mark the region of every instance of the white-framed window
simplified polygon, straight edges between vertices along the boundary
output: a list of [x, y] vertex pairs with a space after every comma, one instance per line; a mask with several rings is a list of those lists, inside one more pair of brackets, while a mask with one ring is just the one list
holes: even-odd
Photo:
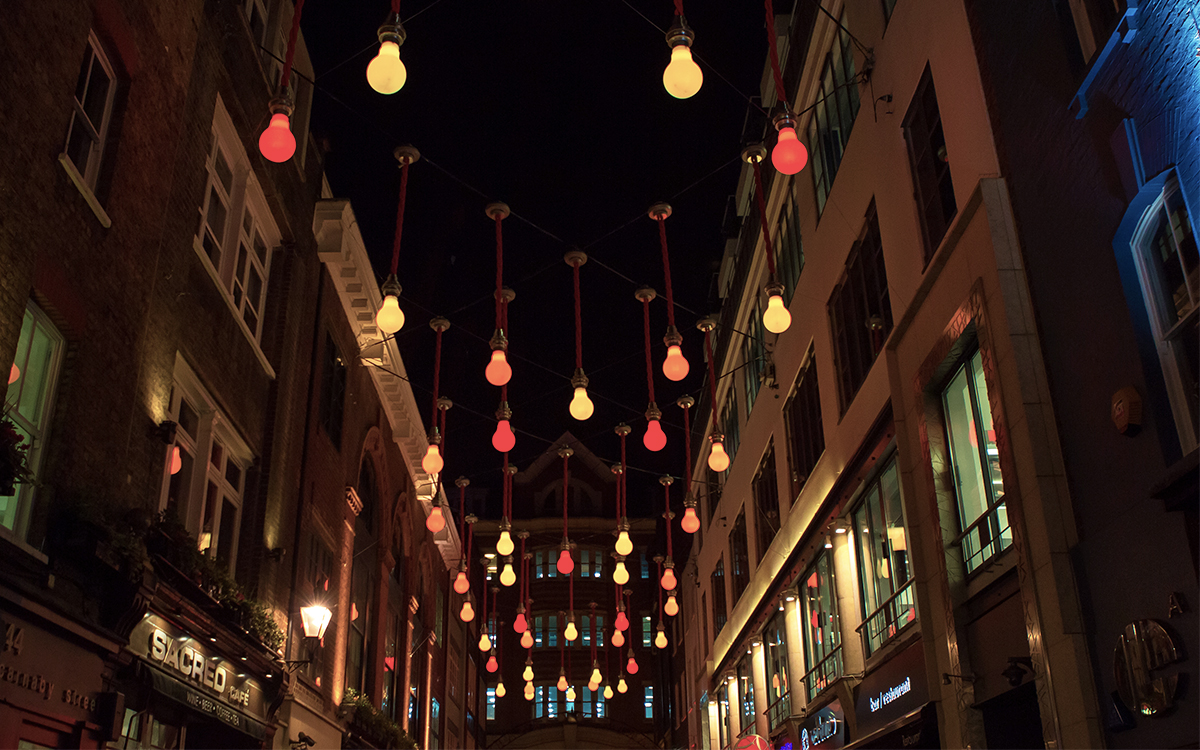
[[268, 17], [264, 0], [245, 0], [242, 8], [253, 42], [260, 47], [265, 44]]
[[73, 98], [73, 110], [64, 152], [86, 187], [93, 192], [97, 185], [103, 153], [112, 116], [117, 86], [114, 71], [95, 33], [89, 32], [86, 50], [82, 62]]
[[206, 164], [207, 181], [200, 207], [200, 221], [194, 245], [251, 340], [257, 343], [260, 339], [265, 302], [265, 294], [273, 252], [279, 243], [279, 236], [258, 180], [251, 169], [249, 160], [227, 111], [218, 95], [212, 130], [212, 144]]
[[[8, 378], [17, 377], [8, 386], [4, 406], [5, 416], [12, 421], [25, 446], [27, 465], [36, 479], [41, 472], [65, 346], [65, 339], [42, 310], [30, 300], [26, 306], [13, 365]], [[30, 515], [37, 489], [33, 483], [15, 484], [13, 495], [0, 495], [0, 525], [21, 539], [27, 538]]]
[[176, 515], [196, 539], [200, 550], [230, 570], [235, 565], [246, 470], [252, 460], [252, 453], [184, 360], [177, 355], [170, 404], [170, 417], [176, 424], [176, 445], [180, 452], [180, 469], [172, 475], [170, 471], [171, 461], [169, 455], [165, 465], [160, 508]]
[[1189, 214], [1176, 178], [1172, 176], [1165, 185], [1162, 193], [1144, 214], [1133, 236], [1132, 250], [1183, 454], [1187, 454], [1197, 446], [1197, 421], [1200, 417], [1200, 325], [1200, 260]]

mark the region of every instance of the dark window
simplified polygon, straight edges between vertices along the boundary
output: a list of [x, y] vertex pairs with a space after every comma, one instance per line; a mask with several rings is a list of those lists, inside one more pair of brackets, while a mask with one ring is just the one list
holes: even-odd
[[805, 363], [800, 371], [784, 409], [785, 427], [787, 432], [790, 469], [791, 503], [795, 501], [824, 450], [824, 439], [817, 371], [811, 347]]
[[778, 281], [785, 287], [784, 298], [785, 302], [790, 302], [804, 265], [803, 245], [798, 211], [793, 192], [789, 190], [786, 202], [780, 214], [776, 244]]
[[838, 31], [825, 61], [815, 98], [814, 111], [809, 123], [808, 136], [812, 173], [816, 194], [818, 214], [822, 213], [845, 150], [860, 105], [850, 35], [845, 29], [847, 22], [844, 13], [841, 19], [842, 28]]
[[731, 555], [731, 563], [734, 589], [737, 596], [733, 597], [735, 602], [749, 584], [750, 574], [749, 565], [748, 542], [744, 507], [735, 523], [730, 537]]
[[756, 560], [760, 562], [780, 527], [778, 488], [773, 444], [769, 444], [767, 451], [752, 482], [752, 487], [756, 508]]
[[851, 249], [843, 275], [834, 290], [828, 304], [838, 377], [840, 408], [843, 415], [869, 372], [893, 325], [887, 278], [875, 205], [872, 200], [861, 236]]
[[763, 325], [761, 300], [756, 301], [746, 325], [749, 330], [749, 335], [743, 337], [743, 357], [745, 364], [742, 369], [748, 417], [753, 407], [762, 384], [766, 367], [765, 352], [765, 330]]
[[929, 65], [927, 64], [904, 121], [904, 130], [909, 149], [914, 187], [914, 197], [918, 205], [925, 247], [924, 257], [926, 264], [935, 252], [956, 212], [956, 205], [950, 171], [950, 166], [936, 94]]
[[711, 584], [713, 592], [713, 611], [714, 637], [718, 636], [727, 621], [727, 616], [724, 561], [719, 559], [711, 576]]
[[319, 420], [324, 430], [336, 447], [340, 448], [343, 420], [347, 373], [345, 361], [340, 354], [331, 335], [327, 335], [319, 408]]
[[723, 484], [724, 472], [714, 472], [711, 468], [705, 466], [706, 478], [708, 515], [708, 520], [711, 524], [716, 509], [720, 502]]
[[739, 428], [740, 428], [738, 407], [735, 388], [731, 387], [728, 391], [723, 411], [724, 417], [724, 447], [731, 463], [736, 455], [740, 440]]
[[707, 592], [702, 592], [701, 620], [702, 630], [702, 634], [701, 653], [704, 653], [709, 644], [708, 631], [708, 623], [709, 617], [707, 599]]

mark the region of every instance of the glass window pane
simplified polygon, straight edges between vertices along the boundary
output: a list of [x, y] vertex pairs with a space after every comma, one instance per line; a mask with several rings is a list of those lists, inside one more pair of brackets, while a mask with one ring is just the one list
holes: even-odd
[[988, 493], [983, 486], [983, 469], [977, 447], [977, 433], [971, 401], [967, 370], [964, 365], [954, 376], [943, 395], [947, 436], [949, 445], [959, 506], [961, 528], [965, 529], [981, 516], [988, 506]]
[[87, 90], [82, 105], [94, 131], [98, 134], [103, 126], [103, 121], [109, 93], [111, 82], [102, 65], [97, 60], [93, 63], [87, 86]]

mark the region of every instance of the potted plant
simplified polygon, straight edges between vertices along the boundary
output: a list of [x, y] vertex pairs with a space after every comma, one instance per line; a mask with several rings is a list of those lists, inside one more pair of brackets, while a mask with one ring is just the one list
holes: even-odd
[[30, 483], [35, 479], [29, 467], [28, 460], [29, 442], [6, 413], [0, 417], [0, 496], [10, 496], [15, 494], [17, 484]]

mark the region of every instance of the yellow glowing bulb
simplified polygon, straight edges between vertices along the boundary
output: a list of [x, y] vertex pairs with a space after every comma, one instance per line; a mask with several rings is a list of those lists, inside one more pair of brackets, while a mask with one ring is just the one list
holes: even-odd
[[573, 685], [567, 689], [566, 693], [566, 697], [567, 701], [575, 701], [576, 697], [576, 692]]
[[622, 647], [625, 643], [626, 640], [624, 636], [622, 631], [618, 629], [619, 630], [615, 630], [611, 639], [612, 645], [618, 648]]
[[487, 632], [486, 631], [481, 634], [478, 644], [478, 649], [482, 652], [488, 652], [491, 648], [491, 642]]
[[533, 701], [535, 694], [535, 690], [533, 685], [531, 682], [527, 682], [524, 691], [524, 696], [527, 701]]
[[564, 631], [564, 637], [567, 641], [572, 642], [578, 637], [579, 633], [574, 621], [569, 621]]
[[574, 390], [574, 395], [569, 407], [569, 411], [572, 417], [581, 421], [588, 419], [594, 413], [594, 404], [587, 395], [587, 391], [585, 387], [576, 387]]
[[660, 649], [665, 649], [667, 645], [667, 638], [664, 631], [660, 629], [658, 631], [654, 642], [656, 647]]
[[399, 306], [397, 297], [389, 294], [384, 299], [376, 315], [376, 323], [380, 330], [387, 335], [393, 335], [401, 329], [405, 321], [405, 316]]
[[531, 664], [527, 664], [522, 674], [522, 677], [525, 681], [530, 682], [534, 679], [534, 672]]
[[496, 546], [497, 553], [502, 556], [507, 556], [512, 554], [515, 548], [514, 543], [508, 530], [502, 530]]
[[628, 582], [630, 577], [624, 561], [618, 561], [614, 569], [613, 576], [613, 581], [619, 585], [624, 585]]
[[516, 582], [516, 575], [511, 563], [505, 563], [504, 567], [499, 578], [501, 584], [506, 587], [511, 587]]
[[617, 687], [617, 691], [622, 694], [626, 693], [628, 688], [627, 684], [623, 676], [619, 680]]
[[708, 458], [708, 462], [709, 468], [716, 472], [723, 472], [728, 468], [730, 461], [729, 457], [725, 450], [721, 441], [714, 441], [712, 445], [712, 449]]
[[673, 616], [677, 615], [679, 611], [679, 607], [675, 596], [671, 594], [668, 598], [664, 606], [664, 612], [669, 616]]
[[686, 359], [682, 354], [680, 345], [669, 345], [668, 352], [663, 364], [663, 370], [664, 374], [669, 380], [676, 381], [681, 381], [686, 377], [689, 371], [689, 364]]
[[556, 684], [557, 689], [561, 691], [565, 691], [568, 687], [568, 683], [564, 674], [560, 672], [560, 675]]
[[604, 697], [607, 701], [613, 698], [614, 693], [611, 685], [605, 685], [603, 692]]
[[663, 78], [664, 87], [671, 96], [678, 99], [686, 99], [696, 94], [703, 84], [703, 74], [700, 68], [694, 61], [689, 46], [680, 44], [673, 47], [671, 54], [671, 61], [664, 71]]
[[474, 619], [475, 614], [471, 602], [468, 600], [463, 602], [459, 617], [464, 622], [469, 622]]
[[[593, 672], [590, 674], [589, 682], [599, 684], [603, 679], [598, 666], [594, 666]], [[590, 688], [594, 690], [596, 688]]]
[[429, 444], [426, 455], [422, 458], [422, 469], [428, 474], [436, 474], [441, 472], [444, 466], [444, 462], [437, 444]]
[[503, 698], [506, 694], [506, 689], [503, 682], [499, 682], [495, 690], [495, 694], [497, 698]]
[[520, 641], [521, 647], [527, 649], [533, 647], [533, 637], [530, 631], [526, 630], [522, 635]]
[[789, 328], [791, 320], [790, 313], [784, 305], [780, 295], [776, 294], [769, 297], [767, 308], [763, 315], [764, 326], [769, 332], [777, 334], [784, 332]]
[[627, 556], [633, 551], [633, 546], [627, 530], [620, 530], [615, 546], [615, 551], [617, 554]]
[[368, 82], [372, 89], [379, 93], [388, 95], [393, 94], [400, 90], [405, 84], [407, 75], [405, 66], [399, 57], [399, 45], [392, 41], [383, 41], [376, 57], [369, 63], [366, 73]]

